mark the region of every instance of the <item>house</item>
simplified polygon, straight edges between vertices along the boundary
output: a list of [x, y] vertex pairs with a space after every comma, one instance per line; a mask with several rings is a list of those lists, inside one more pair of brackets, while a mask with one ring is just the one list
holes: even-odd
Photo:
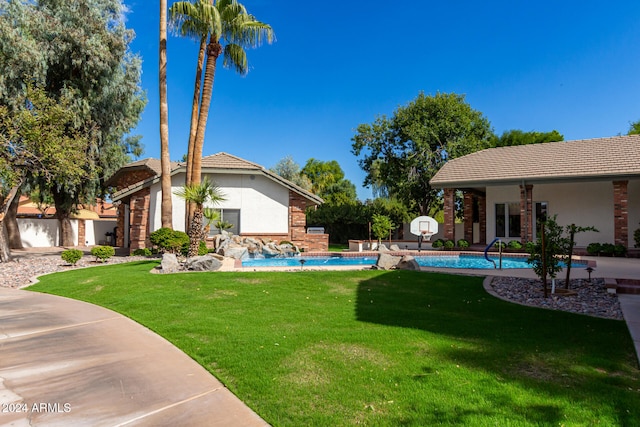
[[[628, 248], [634, 247], [633, 231], [640, 227], [640, 134], [605, 138], [556, 142], [485, 149], [447, 162], [430, 181], [432, 187], [444, 189], [444, 232], [447, 239], [464, 238], [473, 243], [488, 243], [496, 236], [505, 240], [533, 241], [536, 237], [535, 224], [539, 220], [556, 214], [559, 225], [595, 226], [600, 232], [588, 232], [576, 234], [576, 244], [583, 247], [592, 242], [621, 244]], [[463, 235], [456, 236], [454, 223], [456, 190], [463, 191], [464, 219]]]
[[[23, 247], [53, 247], [59, 245], [59, 222], [55, 215], [56, 211], [55, 206], [32, 201], [28, 196], [22, 195], [19, 200], [16, 216], [18, 226]], [[76, 211], [71, 214], [70, 219], [74, 240], [74, 246], [87, 246], [113, 244], [113, 232], [116, 225], [116, 208], [110, 203], [98, 198], [93, 205], [79, 205]]]
[[[212, 207], [219, 209], [223, 220], [233, 224], [232, 233], [243, 237], [266, 238], [276, 241], [289, 241], [306, 251], [324, 251], [328, 249], [328, 234], [307, 234], [305, 209], [323, 203], [321, 198], [255, 163], [223, 152], [202, 158], [202, 176], [208, 176], [220, 189], [225, 200]], [[160, 159], [146, 159], [127, 164], [106, 182], [117, 190], [112, 196], [112, 202], [119, 204], [116, 235], [116, 246], [129, 246], [133, 250], [150, 246], [149, 234], [161, 227], [161, 208]], [[171, 168], [173, 215], [173, 227], [177, 230], [185, 231], [186, 215], [185, 202], [173, 193], [185, 183], [186, 163], [172, 163]]]

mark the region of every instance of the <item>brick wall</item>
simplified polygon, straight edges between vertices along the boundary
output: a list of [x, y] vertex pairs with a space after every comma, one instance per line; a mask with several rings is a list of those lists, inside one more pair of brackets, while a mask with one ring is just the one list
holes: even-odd
[[78, 246], [85, 246], [86, 242], [86, 224], [85, 220], [79, 218], [78, 223]]
[[136, 249], [149, 247], [150, 243], [148, 239], [149, 221], [150, 193], [150, 188], [144, 188], [130, 197], [130, 219], [131, 223], [130, 234], [130, 242], [131, 240], [130, 250], [132, 251]]
[[473, 209], [474, 197], [473, 193], [465, 191], [463, 200], [464, 218], [464, 239], [473, 244]]
[[444, 239], [449, 240], [455, 240], [455, 189], [449, 188], [444, 188]]
[[156, 175], [149, 170], [135, 170], [123, 174], [115, 183], [115, 187], [119, 190], [131, 185], [147, 179]]
[[521, 233], [521, 242], [524, 243], [529, 242], [534, 240], [533, 237], [532, 219], [533, 215], [532, 210], [532, 193], [533, 185], [527, 185], [524, 186], [520, 185], [520, 211]]
[[486, 220], [486, 195], [478, 195], [478, 203], [479, 225], [479, 243], [483, 244], [487, 244], [486, 237], [486, 231], [487, 227]]
[[623, 245], [628, 248], [628, 181], [613, 181], [614, 199], [614, 243]]

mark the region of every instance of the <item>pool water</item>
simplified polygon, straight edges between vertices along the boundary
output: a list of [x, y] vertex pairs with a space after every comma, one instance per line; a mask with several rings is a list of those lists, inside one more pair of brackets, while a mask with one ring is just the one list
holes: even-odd
[[[377, 256], [347, 257], [338, 256], [310, 257], [306, 256], [304, 257], [274, 258], [246, 259], [242, 261], [243, 267], [299, 267], [304, 259], [304, 266], [370, 266], [375, 264], [377, 260]], [[415, 258], [420, 266], [429, 267], [436, 267], [466, 269], [494, 269], [494, 265], [481, 256], [467, 255], [446, 255], [444, 256], [416, 256]], [[525, 268], [532, 268], [527, 262], [527, 257], [502, 257], [502, 269]], [[498, 257], [489, 257], [494, 259], [499, 267], [499, 262]]]

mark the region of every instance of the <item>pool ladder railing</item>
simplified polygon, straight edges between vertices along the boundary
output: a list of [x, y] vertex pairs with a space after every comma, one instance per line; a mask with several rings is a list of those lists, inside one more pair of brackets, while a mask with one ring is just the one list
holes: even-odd
[[501, 239], [499, 238], [494, 238], [494, 240], [488, 245], [487, 246], [484, 251], [484, 256], [486, 260], [493, 263], [494, 267], [494, 270], [498, 268], [494, 259], [489, 258], [488, 253], [489, 249], [497, 242], [500, 242], [499, 246], [498, 244], [499, 250], [499, 268], [501, 271], [502, 267], [502, 246]]

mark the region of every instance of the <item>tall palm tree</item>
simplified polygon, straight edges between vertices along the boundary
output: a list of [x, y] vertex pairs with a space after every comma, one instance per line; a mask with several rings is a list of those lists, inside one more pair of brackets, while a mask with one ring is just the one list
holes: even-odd
[[200, 242], [204, 238], [203, 233], [203, 221], [204, 215], [203, 213], [205, 204], [216, 204], [225, 199], [219, 188], [206, 177], [199, 183], [186, 184], [174, 193], [179, 197], [190, 203], [194, 204], [195, 208], [188, 234], [190, 239], [190, 243], [188, 257], [197, 256]]
[[167, 4], [166, 0], [160, 0], [159, 48], [159, 85], [160, 107], [160, 131], [161, 153], [161, 190], [162, 194], [161, 207], [161, 221], [162, 227], [173, 229], [172, 218], [171, 171], [169, 148], [168, 121], [167, 83], [166, 70], [167, 61], [166, 54], [167, 32]]
[[245, 7], [235, 0], [198, 0], [194, 3], [183, 1], [174, 3], [170, 9], [171, 15], [176, 23], [183, 23], [190, 19], [202, 23], [197, 28], [207, 28], [207, 37], [205, 69], [192, 157], [188, 156], [188, 160], [192, 160], [191, 174], [187, 179], [191, 184], [200, 182], [201, 170], [201, 163], [205, 132], [212, 95], [217, 60], [222, 54], [224, 67], [235, 69], [239, 74], [246, 74], [248, 68], [245, 48], [256, 47], [262, 44], [265, 40], [270, 44], [274, 38], [274, 32], [269, 25], [256, 20], [252, 15], [248, 14]]

